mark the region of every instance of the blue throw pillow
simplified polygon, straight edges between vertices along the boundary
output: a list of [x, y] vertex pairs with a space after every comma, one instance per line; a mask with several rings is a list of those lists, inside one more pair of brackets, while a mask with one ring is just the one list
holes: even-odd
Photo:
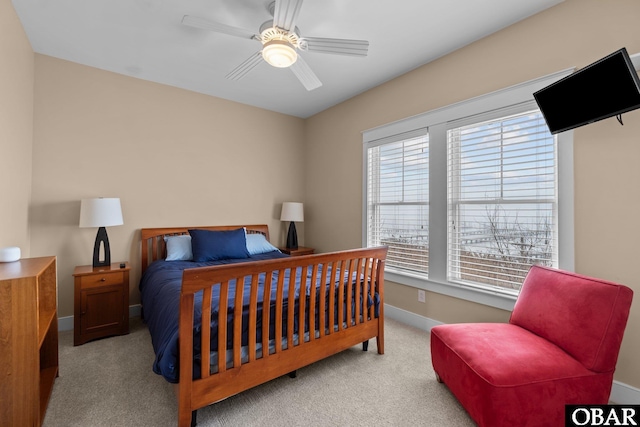
[[185, 260], [188, 261], [193, 260], [191, 240], [191, 235], [176, 235], [174, 236], [167, 236], [163, 238], [166, 244], [167, 255], [165, 259], [167, 261], [181, 261]]
[[255, 255], [279, 250], [268, 242], [263, 234], [257, 233], [251, 234], [246, 234], [246, 242], [247, 250], [250, 255]]
[[222, 231], [202, 230], [198, 229], [188, 230], [191, 236], [193, 259], [196, 262], [202, 262], [226, 259], [240, 259], [250, 257], [246, 245], [245, 231], [242, 227], [236, 230]]

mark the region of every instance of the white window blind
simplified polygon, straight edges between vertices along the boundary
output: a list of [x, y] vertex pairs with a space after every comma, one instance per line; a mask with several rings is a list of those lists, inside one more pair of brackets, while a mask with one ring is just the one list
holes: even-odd
[[448, 280], [493, 288], [519, 290], [531, 264], [557, 266], [558, 255], [557, 220], [557, 159], [555, 138], [550, 134], [540, 111], [531, 111], [454, 128], [447, 130], [448, 169]]
[[428, 246], [429, 184], [429, 163], [428, 136], [423, 134], [418, 136], [411, 136], [401, 140], [380, 143], [367, 149], [367, 246], [385, 245], [389, 247], [386, 263], [387, 268], [427, 275], [428, 271]]

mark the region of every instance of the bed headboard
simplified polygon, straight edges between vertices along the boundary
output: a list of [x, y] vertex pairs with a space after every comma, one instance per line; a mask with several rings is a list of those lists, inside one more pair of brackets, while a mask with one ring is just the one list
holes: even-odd
[[262, 224], [257, 225], [243, 225], [211, 226], [181, 227], [145, 228], [141, 229], [141, 272], [143, 273], [152, 262], [166, 257], [166, 246], [164, 240], [165, 236], [179, 235], [188, 234], [188, 229], [200, 229], [218, 231], [232, 230], [245, 227], [248, 234], [260, 233], [264, 235], [269, 242], [269, 236], [268, 225]]

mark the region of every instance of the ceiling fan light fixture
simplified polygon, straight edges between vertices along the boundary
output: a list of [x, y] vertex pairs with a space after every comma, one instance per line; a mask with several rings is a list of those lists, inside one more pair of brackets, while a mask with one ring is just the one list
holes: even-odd
[[263, 46], [262, 55], [265, 61], [274, 67], [283, 68], [289, 67], [295, 63], [297, 59], [297, 54], [292, 44], [284, 40], [269, 40]]

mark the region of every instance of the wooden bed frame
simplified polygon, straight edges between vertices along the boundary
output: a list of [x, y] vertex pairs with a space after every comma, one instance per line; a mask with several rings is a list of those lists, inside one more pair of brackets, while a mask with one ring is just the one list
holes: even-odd
[[[366, 351], [368, 340], [375, 337], [379, 354], [384, 354], [384, 267], [387, 251], [386, 246], [261, 261], [188, 269], [184, 270], [180, 302], [179, 335], [179, 382], [176, 386], [178, 401], [178, 426], [195, 425], [196, 410], [286, 374], [292, 374], [298, 369], [361, 343]], [[203, 320], [211, 317], [211, 296], [213, 287], [220, 287], [219, 325], [227, 324], [226, 296], [229, 288], [229, 281], [251, 276], [249, 319], [248, 362], [241, 361], [241, 347], [233, 346], [233, 366], [228, 368], [224, 350], [218, 352], [218, 372], [210, 374], [210, 328]], [[269, 323], [275, 321], [275, 352], [264, 351], [259, 358], [256, 354], [257, 283], [259, 275], [266, 274], [265, 293], [273, 292], [270, 279], [272, 274], [302, 267], [302, 278], [310, 271], [315, 278], [320, 265], [335, 266], [329, 279], [326, 268], [319, 282], [320, 292], [311, 292], [307, 298], [299, 300], [300, 310], [294, 313], [294, 292], [283, 295], [283, 274], [279, 274], [275, 291], [278, 301], [288, 300], [287, 319], [287, 336], [282, 337], [283, 313], [282, 303], [277, 305], [274, 318], [269, 320], [270, 310], [262, 310], [262, 349], [269, 348]], [[142, 250], [142, 273], [153, 261], [165, 258], [164, 236], [188, 234], [188, 229], [231, 230], [244, 226], [231, 226], [179, 227], [167, 228], [146, 228], [141, 230]], [[201, 359], [201, 374], [199, 379], [192, 379], [193, 359], [194, 294], [203, 291]], [[373, 305], [360, 314], [360, 305], [355, 303], [355, 314], [350, 304], [335, 304], [335, 298], [358, 301], [368, 291], [373, 298], [375, 291], [379, 296], [378, 314], [376, 318]], [[233, 321], [233, 343], [240, 343], [242, 330], [241, 319], [243, 291], [236, 293]], [[296, 314], [300, 325], [309, 324], [309, 340], [299, 339], [294, 346], [293, 324]], [[326, 319], [338, 319], [336, 327], [327, 329], [314, 325], [314, 316], [304, 317], [305, 305], [309, 313], [318, 310], [319, 325], [324, 325]], [[353, 286], [348, 286], [348, 281], [336, 276], [335, 272], [338, 267], [350, 277], [358, 272], [361, 279]], [[261, 233], [269, 240], [268, 225], [246, 225], [247, 233]], [[218, 335], [218, 348], [225, 348], [228, 332], [222, 327]], [[330, 283], [338, 283], [336, 292], [324, 292], [323, 288], [330, 278]], [[316, 282], [308, 280], [307, 285], [316, 288]], [[283, 348], [283, 337], [288, 344]]]

